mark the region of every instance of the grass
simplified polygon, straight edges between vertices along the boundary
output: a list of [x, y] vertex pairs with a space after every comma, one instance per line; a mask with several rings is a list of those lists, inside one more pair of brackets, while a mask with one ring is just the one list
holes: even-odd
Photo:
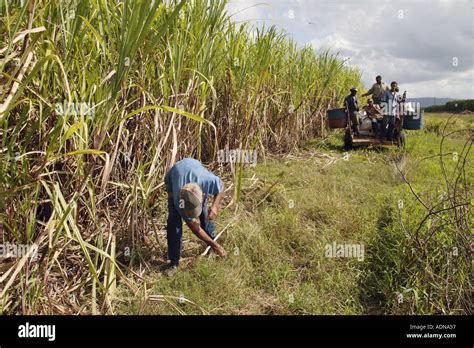
[[[306, 150], [281, 158], [270, 159], [254, 168], [246, 169], [244, 178], [243, 205], [237, 212], [225, 211], [220, 220], [221, 227], [239, 217], [222, 238], [230, 256], [226, 261], [199, 257], [200, 247], [188, 249], [184, 256], [193, 260], [174, 277], [169, 278], [153, 271], [144, 280], [155, 284], [149, 287], [149, 294], [170, 294], [191, 300], [195, 305], [164, 302], [154, 302], [142, 307], [133, 299], [121, 306], [120, 313], [163, 314], [176, 313], [175, 305], [184, 313], [241, 314], [438, 314], [470, 313], [469, 290], [471, 286], [469, 249], [464, 242], [456, 241], [457, 235], [450, 225], [437, 232], [435, 243], [427, 242], [427, 257], [410, 266], [411, 258], [410, 249], [421, 252], [413, 242], [414, 230], [423, 215], [419, 206], [394, 165], [398, 163], [423, 199], [431, 198], [443, 188], [439, 160], [429, 156], [438, 152], [441, 137], [429, 130], [408, 132], [407, 149], [402, 153], [394, 147], [377, 149], [367, 148], [350, 152], [348, 160], [344, 160], [341, 136], [334, 133], [326, 141], [317, 140], [307, 143]], [[324, 246], [333, 243], [361, 243], [365, 245], [365, 258], [362, 262], [355, 259], [325, 257]], [[460, 151], [469, 135], [456, 133], [456, 137], [445, 139], [446, 151]], [[448, 119], [446, 115], [426, 115], [428, 124]], [[474, 118], [462, 116], [456, 123], [471, 123]], [[456, 161], [446, 161], [447, 170], [453, 172]], [[472, 184], [472, 154], [468, 154], [470, 179]], [[457, 246], [459, 253], [456, 257], [450, 254], [453, 246]], [[257, 191], [256, 177], [263, 181]], [[432, 274], [424, 271], [427, 266], [432, 267]], [[401, 198], [404, 204], [402, 209], [397, 208]], [[451, 268], [445, 268], [447, 258]], [[449, 276], [449, 285], [444, 284]]]

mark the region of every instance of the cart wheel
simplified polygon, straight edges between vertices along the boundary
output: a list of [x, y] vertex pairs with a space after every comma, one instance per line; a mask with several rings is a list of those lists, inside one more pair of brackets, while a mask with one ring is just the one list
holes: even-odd
[[353, 147], [353, 138], [349, 131], [346, 130], [346, 132], [344, 136], [344, 149], [347, 150], [351, 150]]

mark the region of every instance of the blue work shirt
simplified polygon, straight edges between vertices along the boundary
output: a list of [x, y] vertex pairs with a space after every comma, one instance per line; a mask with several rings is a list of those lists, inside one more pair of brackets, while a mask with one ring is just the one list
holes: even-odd
[[390, 116], [398, 116], [400, 112], [400, 108], [401, 98], [400, 94], [396, 92], [386, 91], [385, 93], [384, 100], [382, 100], [386, 103], [387, 107], [387, 109], [383, 110]]
[[175, 207], [183, 219], [189, 221], [193, 219], [184, 216], [179, 205], [180, 195], [180, 191], [186, 184], [195, 183], [199, 185], [203, 193], [203, 204], [206, 204], [207, 200], [209, 194], [215, 195], [222, 191], [220, 178], [209, 171], [197, 160], [190, 158], [186, 158], [182, 160], [175, 163], [175, 164], [168, 172], [165, 176], [165, 183], [166, 191], [172, 194]]

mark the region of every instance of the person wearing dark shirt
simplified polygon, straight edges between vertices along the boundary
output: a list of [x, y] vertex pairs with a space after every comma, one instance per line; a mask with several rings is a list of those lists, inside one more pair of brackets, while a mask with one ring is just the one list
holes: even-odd
[[353, 86], [350, 90], [350, 95], [345, 98], [344, 105], [345, 103], [346, 112], [348, 112], [350, 118], [353, 131], [356, 135], [360, 135], [358, 126], [359, 124], [358, 116], [357, 114], [359, 110], [358, 103], [356, 95], [358, 90], [354, 87]]

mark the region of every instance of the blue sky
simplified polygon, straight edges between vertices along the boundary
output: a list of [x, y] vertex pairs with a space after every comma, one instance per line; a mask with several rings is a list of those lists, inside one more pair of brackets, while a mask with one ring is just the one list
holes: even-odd
[[311, 44], [316, 50], [328, 48], [339, 53], [344, 58], [348, 58], [347, 64], [356, 66], [361, 69], [366, 88], [372, 84], [377, 74], [382, 75], [385, 82], [398, 81], [401, 89], [406, 90], [410, 97], [435, 97], [474, 98], [474, 0], [292, 0], [230, 0], [227, 9], [235, 21], [241, 22], [246, 21], [255, 26], [274, 25], [286, 32], [301, 45]]

